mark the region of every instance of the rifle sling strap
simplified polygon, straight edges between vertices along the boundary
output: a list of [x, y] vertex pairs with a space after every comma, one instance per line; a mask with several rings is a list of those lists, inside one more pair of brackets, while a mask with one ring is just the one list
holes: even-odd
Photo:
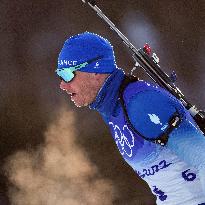
[[123, 93], [125, 89], [129, 83], [138, 81], [139, 80], [137, 77], [131, 76], [125, 76], [124, 80], [123, 80], [119, 90], [119, 97], [121, 105], [122, 105], [123, 111], [125, 115], [125, 120], [127, 124], [132, 131], [136, 133], [144, 139], [151, 142], [158, 144], [162, 145], [160, 146], [165, 146], [167, 143], [169, 138], [169, 134], [171, 133], [174, 128], [178, 127], [178, 126], [182, 120], [180, 115], [179, 112], [176, 111], [169, 120], [168, 126], [167, 127], [161, 135], [156, 137], [157, 138], [146, 137], [142, 135], [139, 131], [135, 129], [130, 120], [127, 112], [125, 103], [123, 97]]

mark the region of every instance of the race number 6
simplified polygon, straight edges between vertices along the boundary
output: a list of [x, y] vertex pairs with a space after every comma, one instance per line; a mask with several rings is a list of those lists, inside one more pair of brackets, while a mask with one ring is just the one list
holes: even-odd
[[192, 181], [196, 178], [196, 174], [189, 172], [191, 170], [189, 169], [186, 170], [182, 172], [182, 177], [187, 181]]

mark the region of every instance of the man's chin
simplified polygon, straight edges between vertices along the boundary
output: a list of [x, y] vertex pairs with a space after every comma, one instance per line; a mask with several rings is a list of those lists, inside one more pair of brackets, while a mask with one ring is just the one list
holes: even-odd
[[85, 107], [89, 106], [89, 102], [85, 102], [84, 100], [81, 100], [75, 96], [73, 96], [72, 95], [71, 100], [75, 105], [77, 107]]
[[84, 103], [78, 103], [80, 102], [73, 101], [75, 105], [75, 106], [80, 108], [81, 107], [86, 107], [90, 104], [86, 103], [82, 104]]

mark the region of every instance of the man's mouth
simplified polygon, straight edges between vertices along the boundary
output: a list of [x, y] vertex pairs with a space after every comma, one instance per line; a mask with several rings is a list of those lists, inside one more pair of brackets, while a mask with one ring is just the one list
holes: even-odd
[[72, 93], [70, 94], [72, 98], [73, 97], [77, 94], [75, 93]]
[[76, 95], [76, 93], [72, 92], [68, 92], [67, 90], [67, 94], [71, 96], [72, 97]]
[[72, 100], [74, 103], [74, 99], [76, 95], [76, 93], [72, 93], [70, 94], [71, 98], [71, 102]]

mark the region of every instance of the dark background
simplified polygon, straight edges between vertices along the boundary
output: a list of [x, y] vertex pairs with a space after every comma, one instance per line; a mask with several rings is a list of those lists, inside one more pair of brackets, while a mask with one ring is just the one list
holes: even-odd
[[[117, 65], [128, 72], [133, 67], [133, 61], [129, 51], [121, 41], [97, 15], [89, 7], [84, 5], [80, 0], [55, 0], [51, 1], [45, 0], [28, 1], [24, 0], [0, 0], [0, 43], [1, 47], [0, 56], [0, 157], [1, 168], [5, 164], [7, 157], [21, 149], [26, 150], [33, 149], [44, 142], [43, 133], [48, 125], [55, 116], [54, 112], [62, 99], [67, 100], [66, 96], [59, 90], [59, 82], [54, 73], [58, 54], [64, 42], [69, 36], [86, 31], [98, 33], [111, 41], [115, 49]], [[205, 108], [204, 103], [205, 97], [204, 93], [205, 83], [204, 79], [205, 23], [205, 0], [192, 0], [188, 1], [182, 0], [147, 0], [141, 1], [135, 0], [117, 1], [99, 0], [98, 5], [125, 35], [138, 47], [142, 47], [148, 41], [160, 58], [162, 67], [168, 74], [174, 69], [178, 75], [177, 85], [190, 100], [200, 108]], [[112, 180], [121, 194], [117, 199], [115, 204], [132, 204], [127, 201], [137, 201], [141, 200], [141, 204], [153, 204], [154, 198], [150, 193], [148, 187], [138, 179], [129, 167], [123, 162], [116, 149], [107, 129], [98, 115], [85, 108], [77, 109], [68, 100], [68, 106], [75, 110], [77, 117], [76, 125], [81, 136], [78, 141], [87, 151], [92, 162], [97, 165], [102, 175]], [[1, 170], [0, 187], [0, 204], [9, 204], [7, 194], [9, 183], [2, 168]], [[147, 78], [141, 71], [139, 76]], [[84, 126], [79, 126], [82, 122]]]

